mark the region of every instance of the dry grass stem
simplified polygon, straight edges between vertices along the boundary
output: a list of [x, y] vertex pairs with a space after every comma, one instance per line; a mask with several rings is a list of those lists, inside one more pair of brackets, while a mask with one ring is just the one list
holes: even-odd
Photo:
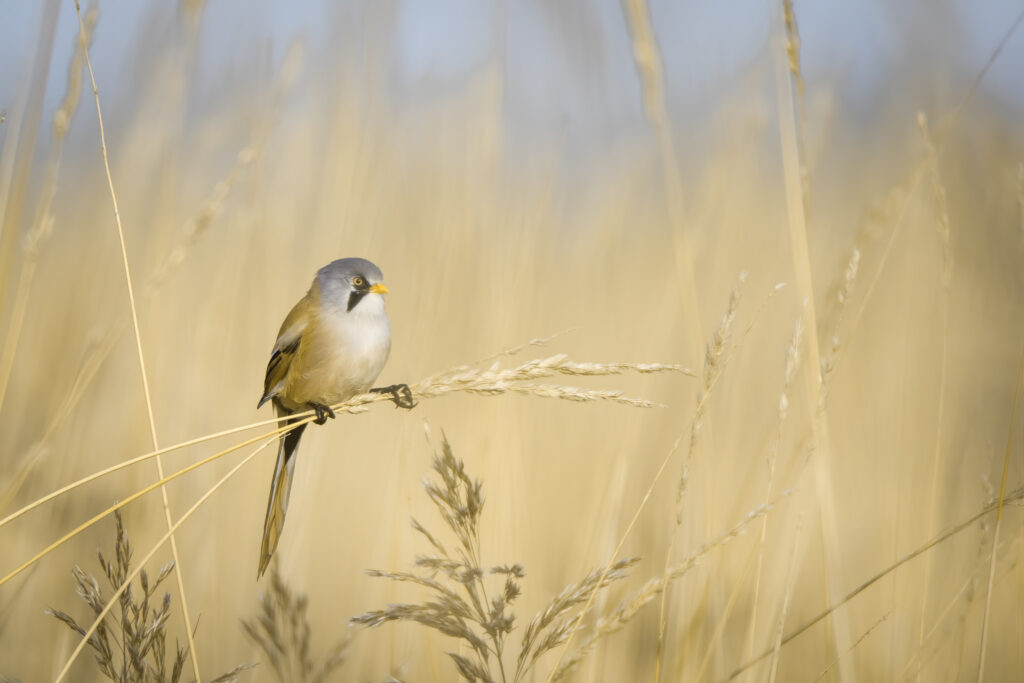
[[814, 683], [825, 678], [833, 668], [837, 665], [840, 660], [858, 647], [874, 630], [885, 622], [892, 614], [892, 611], [884, 615], [879, 619], [860, 636], [849, 649], [842, 656], [835, 659], [814, 679]]
[[[567, 585], [526, 627], [514, 668], [505, 666], [504, 655], [508, 637], [515, 629], [515, 619], [510, 610], [520, 593], [520, 583], [526, 574], [519, 564], [484, 567], [481, 556], [480, 521], [484, 505], [482, 482], [470, 478], [462, 461], [456, 458], [447, 439], [443, 438], [440, 452], [435, 455], [433, 465], [437, 480], [423, 482], [427, 493], [456, 543], [451, 550], [414, 518], [411, 526], [426, 539], [433, 550], [431, 554], [417, 557], [415, 565], [419, 572], [391, 572], [371, 570], [371, 576], [417, 585], [428, 590], [432, 598], [419, 604], [395, 604], [352, 618], [351, 623], [374, 627], [393, 621], [406, 621], [420, 624], [460, 641], [471, 655], [448, 652], [460, 676], [466, 681], [521, 681], [528, 675], [542, 655], [562, 645], [579, 626], [578, 608], [596, 592], [627, 576], [629, 570], [638, 560], [634, 558], [622, 560], [592, 571], [580, 581]], [[488, 577], [498, 577], [501, 586], [488, 599]]]
[[[105, 134], [97, 86], [89, 55], [86, 29], [82, 19], [79, 0], [75, 0], [75, 6], [79, 27], [80, 45], [88, 70], [97, 112], [102, 154], [119, 240], [130, 306], [135, 339], [153, 448], [159, 449], [146, 366], [143, 353], [134, 292], [123, 228], [110, 168]], [[171, 551], [177, 571], [176, 577], [183, 618], [185, 622], [189, 653], [195, 678], [198, 683], [202, 683], [197, 656], [193, 639], [191, 622], [176, 541], [171, 535]], [[166, 523], [169, 529], [173, 526], [166, 488], [160, 487]], [[158, 454], [155, 458], [160, 480], [165, 477], [161, 458]]]
[[1024, 162], [1018, 163], [1018, 190], [1017, 195], [1018, 215], [1021, 237], [1024, 238]]
[[[730, 294], [726, 310], [718, 327], [705, 349], [702, 379], [703, 383], [702, 390], [698, 394], [689, 434], [689, 446], [682, 466], [676, 493], [675, 512], [675, 526], [666, 552], [665, 567], [664, 571], [668, 571], [671, 564], [678, 530], [683, 518], [683, 503], [689, 479], [689, 469], [696, 453], [698, 439], [702, 429], [707, 402], [724, 369], [727, 358], [727, 351], [732, 335], [732, 329], [738, 309], [742, 287], [748, 275], [745, 271], [741, 271]], [[659, 683], [665, 633], [667, 627], [666, 614], [667, 589], [660, 596], [658, 637], [655, 663], [654, 682]]]
[[[947, 602], [928, 632], [921, 640], [916, 651], [906, 662], [900, 675], [899, 680], [907, 680], [918, 677], [928, 662], [943, 646], [939, 635], [939, 630], [956, 607], [960, 606], [965, 613], [970, 601], [964, 600], [965, 596], [974, 593], [980, 577], [985, 568], [987, 557], [978, 562], [973, 570], [957, 591]], [[1011, 542], [1004, 539], [1000, 544], [1000, 552], [1006, 551]], [[945, 639], [951, 637], [952, 626], [946, 629]]]
[[[414, 4], [359, 1], [281, 23], [265, 12], [225, 13], [204, 0], [142, 4], [110, 25], [89, 5], [43, 0], [12, 24], [7, 101], [0, 101], [0, 477], [0, 670], [0, 680], [198, 681], [247, 659], [262, 663], [252, 680], [465, 680], [498, 682], [703, 680], [1020, 679], [1024, 621], [1012, 607], [1024, 599], [1024, 502], [1018, 422], [1024, 370], [1015, 373], [1024, 297], [1024, 131], [1015, 125], [1005, 77], [1019, 45], [1024, 8], [963, 13], [975, 30], [953, 25], [944, 42], [918, 31], [853, 75], [831, 67], [849, 45], [882, 43], [892, 28], [867, 6], [848, 13], [841, 46], [789, 0], [769, 2], [769, 20], [740, 23], [675, 3], [628, 0], [600, 9], [541, 2], [534, 12], [502, 3], [469, 22], [424, 22]], [[406, 387], [420, 414], [397, 410], [386, 392], [349, 397], [334, 413], [376, 413], [307, 431], [295, 474], [286, 551], [267, 579], [231, 569], [256, 547], [272, 455], [282, 436], [317, 419], [312, 409], [283, 427], [272, 409], [254, 412], [272, 327], [328, 259], [367, 256], [385, 272], [393, 347], [379, 384]], [[435, 460], [422, 497], [405, 487], [424, 423]], [[478, 446], [464, 465], [426, 418]], [[89, 547], [113, 512], [100, 566]], [[580, 411], [532, 397], [605, 404]], [[928, 14], [918, 8], [897, 18], [913, 25]], [[799, 499], [768, 512], [784, 489]], [[449, 45], [477, 31], [468, 52]], [[737, 528], [749, 536], [717, 550]], [[628, 414], [612, 407], [669, 408]]]
[[[47, 613], [56, 618], [82, 637], [92, 649], [101, 673], [115, 683], [176, 683], [180, 681], [187, 655], [183, 648], [176, 645], [171, 663], [167, 662], [167, 629], [171, 608], [171, 596], [167, 592], [158, 600], [158, 589], [173, 571], [173, 562], [163, 565], [152, 583], [143, 567], [138, 572], [140, 595], [133, 594], [130, 564], [133, 553], [120, 513], [115, 513], [116, 537], [114, 559], [109, 562], [100, 551], [98, 557], [100, 566], [111, 587], [117, 590], [122, 589], [116, 601], [121, 613], [115, 618], [109, 618], [108, 601], [104, 596], [97, 579], [75, 565], [72, 572], [77, 584], [77, 593], [90, 609], [97, 620], [95, 631], [88, 633], [69, 613], [48, 608]], [[235, 681], [240, 673], [252, 666], [240, 665], [229, 672], [214, 679], [210, 683], [227, 683]]]
[[691, 423], [689, 445], [677, 487], [676, 498], [676, 526], [680, 526], [682, 519], [682, 505], [689, 477], [689, 467], [695, 456], [699, 437], [702, 429], [708, 400], [724, 369], [728, 356], [727, 351], [732, 335], [732, 329], [738, 309], [742, 289], [748, 274], [743, 270], [739, 275], [730, 294], [726, 311], [711, 340], [705, 350], [703, 372], [703, 386], [697, 397], [697, 403]]
[[[627, 397], [619, 390], [586, 390], [572, 385], [524, 383], [555, 376], [604, 376], [632, 372], [641, 374], [673, 372], [694, 376], [693, 371], [679, 365], [655, 363], [579, 363], [571, 361], [564, 353], [546, 358], [533, 360], [513, 368], [502, 368], [495, 364], [483, 370], [464, 365], [432, 376], [410, 387], [415, 397], [431, 398], [458, 391], [486, 395], [496, 395], [512, 392], [573, 401], [588, 401], [607, 400], [637, 407], [653, 407], [659, 405], [643, 399]], [[364, 404], [380, 400], [389, 400], [387, 396], [375, 395], [358, 396], [333, 408], [350, 412], [360, 412]]]
[[[797, 293], [805, 304], [808, 361], [805, 372], [805, 389], [810, 406], [818, 406], [822, 400], [822, 358], [808, 243], [809, 185], [804, 155], [806, 122], [803, 113], [803, 99], [799, 89], [794, 97], [793, 76], [800, 73], [798, 42], [795, 32], [796, 21], [790, 0], [783, 0], [783, 20], [787, 40], [785, 59], [780, 51], [776, 50], [776, 89], [779, 117], [779, 132], [783, 164], [790, 243]], [[838, 599], [837, 586], [841, 585], [843, 563], [832, 478], [833, 454], [830, 444], [827, 416], [823, 410], [813, 412], [811, 417], [812, 451], [816, 459], [816, 494], [819, 507], [825, 551], [825, 582], [830, 601]], [[844, 651], [850, 643], [848, 624], [842, 614], [833, 621], [835, 646], [837, 651]], [[843, 682], [848, 677], [840, 665], [839, 678]]]
[[[183, 224], [178, 244], [172, 248], [149, 276], [140, 293], [143, 302], [147, 301], [185, 260], [189, 251], [220, 214], [229, 195], [241, 176], [241, 172], [257, 160], [266, 146], [269, 123], [255, 134], [249, 144], [242, 148], [237, 155], [235, 164], [226, 176], [215, 184], [210, 196], [195, 215]], [[0, 511], [4, 510], [41, 460], [45, 446], [73, 411], [97, 375], [102, 365], [122, 337], [129, 317], [123, 316], [111, 323], [101, 341], [91, 346], [69, 391], [65, 392], [60, 406], [51, 416], [42, 436], [31, 446], [23, 457], [17, 473], [0, 499]], [[288, 86], [294, 81], [296, 68], [292, 50], [277, 76], [274, 101], [278, 104], [286, 96]], [[277, 420], [267, 420], [256, 424], [272, 424]], [[72, 102], [70, 95], [64, 103]], [[242, 430], [228, 430], [225, 434]], [[70, 119], [70, 114], [60, 120]]]
[[[783, 637], [780, 644], [784, 646], [827, 617], [836, 610], [873, 585], [907, 563], [960, 533], [999, 508], [999, 501], [994, 501], [984, 506], [982, 510], [969, 518], [943, 531], [928, 542], [900, 558], [862, 583], [844, 596], [839, 602], [830, 606]], [[730, 674], [729, 680], [734, 679], [755, 664], [771, 654], [773, 649], [768, 649], [739, 667]], [[1006, 495], [1003, 506], [1013, 504], [1024, 499], [1024, 486]]]
[[[516, 368], [500, 369], [496, 365], [486, 370], [476, 370], [463, 365], [410, 386], [415, 398], [431, 398], [455, 392], [465, 392], [484, 395], [497, 395], [513, 392], [572, 401], [610, 401], [635, 407], [653, 407], [659, 404], [643, 399], [627, 397], [617, 390], [588, 390], [572, 386], [544, 384], [517, 384], [521, 382], [557, 375], [591, 376], [621, 374], [625, 372], [649, 373], [674, 372], [691, 375], [692, 371], [677, 365], [654, 363], [578, 363], [570, 361], [563, 353], [549, 358], [530, 361]], [[261, 434], [179, 470], [125, 499], [115, 506], [94, 517], [0, 580], [2, 585], [53, 549], [111, 512], [186, 473], [260, 440], [290, 431], [316, 418], [314, 410], [295, 414], [294, 424]], [[0, 527], [55, 498], [103, 476], [162, 454], [242, 431], [279, 422], [275, 418], [208, 435], [148, 453], [104, 469], [65, 486], [23, 507], [0, 520]], [[333, 410], [351, 413], [365, 412], [369, 404], [390, 400], [390, 396], [368, 392], [333, 406]]]
[[277, 440], [272, 438], [260, 445], [230, 470], [198, 499], [161, 538], [155, 545], [139, 562], [135, 569], [125, 575], [122, 582], [96, 616], [90, 627], [82, 634], [82, 638], [65, 663], [54, 683], [60, 683], [67, 675], [73, 663], [86, 645], [97, 631], [106, 616], [154, 555], [172, 537], [174, 532], [207, 500], [225, 483], [265, 448]]
[[669, 219], [669, 238], [672, 242], [678, 293], [684, 302], [691, 322], [687, 349], [697, 352], [704, 338], [699, 323], [699, 307], [691, 251], [684, 234], [683, 182], [680, 174], [671, 124], [664, 93], [664, 77], [660, 52], [646, 0], [621, 0], [630, 33], [633, 60], [641, 81], [644, 111], [656, 135]]
[[979, 683], [984, 680], [985, 660], [993, 588], [997, 554], [1010, 463], [1013, 439], [1021, 388], [1024, 383], [1024, 344], [1022, 344], [1019, 356], [1017, 379], [1010, 419], [1009, 431], [1003, 466], [996, 512], [996, 521], [993, 535], [989, 574], [986, 589], [986, 599], [984, 613], [982, 619], [981, 639], [977, 675], [976, 679]]
[[98, 13], [93, 7], [87, 14], [82, 35], [76, 37], [76, 47], [70, 64], [67, 91], [53, 119], [53, 139], [50, 150], [45, 179], [32, 224], [22, 241], [21, 247], [22, 255], [21, 268], [14, 298], [14, 302], [0, 356], [0, 412], [3, 407], [12, 367], [24, 322], [29, 295], [36, 271], [40, 249], [52, 233], [54, 221], [52, 205], [56, 193], [64, 140], [71, 120], [76, 112], [82, 85], [83, 61], [83, 47], [90, 44]]
[[[939, 505], [939, 488], [941, 457], [946, 419], [945, 410], [948, 356], [950, 290], [953, 262], [947, 192], [940, 173], [939, 157], [934, 138], [929, 129], [927, 118], [923, 112], [918, 113], [918, 126], [926, 151], [937, 214], [936, 228], [943, 256], [941, 278], [942, 300], [940, 310], [941, 357], [940, 361], [934, 453], [931, 466], [932, 470], [927, 528], [934, 528]], [[918, 633], [918, 644], [923, 643], [930, 589], [933, 556], [928, 556], [925, 565]]]
[[[800, 365], [803, 334], [803, 312], [796, 320], [787, 350], [784, 367], [783, 382], [776, 413], [775, 429], [770, 443], [766, 460], [767, 476], [765, 500], [769, 500], [772, 493], [779, 448], [782, 440], [782, 427], [789, 413], [789, 401], [788, 394], [790, 387]], [[767, 534], [767, 517], [762, 522], [760, 536], [758, 542], [754, 589], [751, 601], [751, 615], [747, 635], [746, 657], [751, 656], [756, 632], [765, 543]]]
[[296, 594], [283, 580], [274, 561], [271, 568], [269, 589], [259, 597], [260, 612], [257, 616], [241, 622], [244, 632], [265, 654], [278, 680], [282, 683], [324, 683], [344, 662], [348, 654], [350, 638], [341, 639], [329, 649], [320, 662], [315, 661], [311, 654], [311, 626], [307, 615], [308, 599], [305, 594]]
[[599, 618], [593, 632], [587, 636], [575, 652], [557, 664], [552, 676], [552, 680], [560, 680], [573, 671], [586, 656], [591, 653], [601, 639], [618, 631], [634, 617], [646, 605], [664, 593], [665, 589], [674, 581], [682, 577], [701, 562], [710, 552], [727, 544], [745, 532], [747, 527], [756, 520], [765, 517], [790, 492], [784, 492], [777, 500], [762, 505], [748, 512], [740, 522], [716, 538], [704, 544], [684, 560], [670, 567], [660, 576], [651, 579], [632, 597], [619, 603], [613, 610]]
[[804, 518], [802, 511], [797, 520], [789, 566], [787, 573], [786, 585], [782, 604], [775, 631], [774, 643], [771, 651], [771, 658], [767, 682], [774, 683], [776, 679], [779, 657], [783, 641], [783, 636], [785, 624], [788, 615], [793, 588], [796, 578], [797, 570], [796, 565], [799, 548], [801, 542]]

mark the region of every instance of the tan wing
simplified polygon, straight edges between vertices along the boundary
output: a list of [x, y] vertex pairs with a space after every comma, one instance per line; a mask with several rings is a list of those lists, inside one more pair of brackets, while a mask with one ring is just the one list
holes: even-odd
[[293, 308], [281, 326], [277, 340], [266, 370], [263, 395], [258, 404], [258, 408], [278, 394], [287, 378], [291, 363], [297, 352], [301, 343], [303, 334], [310, 319], [310, 311], [312, 302], [308, 293]]

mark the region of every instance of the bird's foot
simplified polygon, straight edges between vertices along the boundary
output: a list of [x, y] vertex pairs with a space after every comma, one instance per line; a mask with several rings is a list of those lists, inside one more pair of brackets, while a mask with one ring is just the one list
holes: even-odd
[[319, 425], [325, 424], [328, 418], [334, 419], [336, 417], [335, 413], [331, 407], [327, 405], [316, 403], [310, 403], [309, 406], [315, 411], [317, 416], [314, 422]]
[[404, 408], [410, 410], [418, 404], [413, 398], [412, 393], [408, 385], [403, 383], [385, 387], [371, 388], [371, 393], [391, 394], [391, 400], [395, 403], [396, 407]]

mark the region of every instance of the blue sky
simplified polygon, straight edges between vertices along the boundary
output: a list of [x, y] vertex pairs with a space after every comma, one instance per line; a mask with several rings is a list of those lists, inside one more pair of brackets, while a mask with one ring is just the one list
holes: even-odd
[[[622, 11], [618, 0], [506, 1], [453, 0], [376, 2], [235, 2], [208, 1], [200, 28], [197, 79], [213, 84], [267, 51], [277, 61], [294, 36], [307, 40], [313, 69], [319, 56], [336, 54], [331, 44], [367, 25], [387, 27], [363, 34], [365, 54], [378, 49], [388, 68], [388, 92], [406, 101], [460, 89], [473, 74], [496, 60], [504, 64], [506, 108], [534, 127], [556, 126], [600, 112], [599, 125], [625, 126], [640, 119], [639, 89]], [[803, 43], [803, 64], [810, 89], [822, 84], [841, 89], [845, 101], [868, 108], [892, 83], [893, 74], [919, 68], [923, 78], [952, 102], [982, 65], [1022, 8], [1010, 0], [939, 2], [798, 2], [796, 6]], [[764, 57], [766, 40], [777, 23], [778, 3], [759, 0], [651, 1], [650, 5], [665, 64], [668, 103], [675, 117], [711, 106]], [[100, 23], [91, 52], [101, 89], [111, 98], [122, 83], [133, 84], [133, 70], [155, 45], [179, 29], [177, 4], [126, 0], [105, 0], [100, 6]], [[4, 0], [0, 30], [0, 109], [15, 107], [39, 32], [43, 0]], [[981, 96], [991, 96], [1019, 117], [1024, 111], [1024, 29], [1013, 36], [983, 84]], [[62, 0], [46, 98], [46, 110], [51, 113], [63, 94], [77, 24], [72, 1]], [[387, 45], [369, 44], [384, 35]]]

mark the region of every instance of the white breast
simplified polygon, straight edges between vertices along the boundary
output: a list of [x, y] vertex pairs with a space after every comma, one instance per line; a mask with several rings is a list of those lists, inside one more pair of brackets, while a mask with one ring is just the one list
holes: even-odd
[[342, 401], [353, 395], [367, 391], [381, 372], [388, 358], [390, 350], [390, 324], [385, 310], [383, 296], [379, 294], [369, 294], [350, 311], [329, 315], [326, 323], [336, 351], [332, 358], [329, 375], [336, 378], [337, 384], [328, 398], [332, 401]]

